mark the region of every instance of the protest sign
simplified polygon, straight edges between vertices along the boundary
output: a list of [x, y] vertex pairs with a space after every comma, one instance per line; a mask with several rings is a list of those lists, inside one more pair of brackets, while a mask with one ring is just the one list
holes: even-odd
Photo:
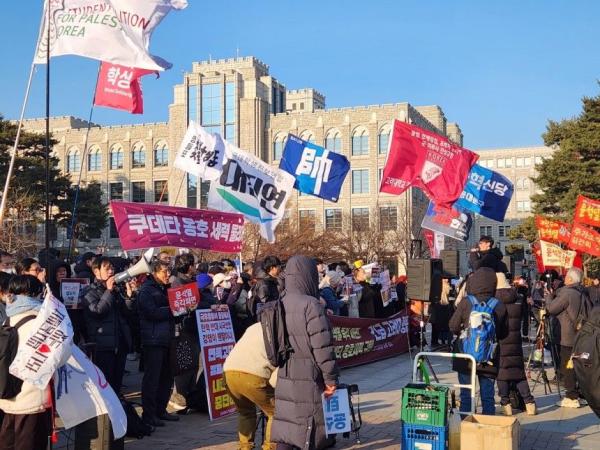
[[568, 269], [572, 267], [576, 255], [576, 251], [563, 250], [560, 246], [541, 240], [540, 241], [540, 246], [542, 262], [545, 267], [559, 267]]
[[498, 173], [475, 163], [471, 168], [464, 188], [458, 200], [454, 203], [454, 207], [461, 210], [470, 211], [500, 222], [504, 221], [505, 214], [511, 200], [513, 193], [513, 184], [509, 179]]
[[535, 216], [536, 227], [538, 231], [540, 240], [559, 243], [569, 243], [571, 235], [571, 226], [568, 224], [563, 222], [547, 219], [541, 216]]
[[65, 429], [69, 429], [91, 418], [106, 414], [109, 416], [115, 440], [126, 435], [127, 425], [127, 418], [121, 403], [100, 369], [91, 362], [87, 357], [77, 346], [73, 345], [71, 355], [65, 364], [58, 369], [54, 376], [55, 400], [56, 410], [62, 421]]
[[45, 389], [58, 367], [62, 365], [71, 354], [73, 335], [73, 328], [66, 309], [64, 305], [52, 295], [51, 291], [48, 287], [45, 299], [37, 316], [32, 323], [32, 334], [26, 337], [24, 344], [19, 346], [19, 351], [9, 368], [10, 373], [16, 377], [31, 384], [40, 389]]
[[225, 143], [219, 134], [215, 133], [210, 133], [197, 123], [191, 120], [174, 162], [174, 166], [188, 173], [206, 180], [215, 180], [219, 178], [223, 169], [223, 163], [225, 152]]
[[467, 241], [472, 224], [472, 218], [468, 213], [459, 211], [454, 208], [446, 208], [430, 202], [427, 210], [420, 227], [425, 228], [457, 240]]
[[196, 309], [200, 300], [200, 295], [197, 284], [194, 282], [174, 288], [169, 288], [167, 291], [170, 308], [174, 316], [179, 316]]
[[430, 199], [441, 205], [449, 207], [458, 199], [464, 187], [469, 171], [478, 159], [478, 155], [453, 143], [446, 138], [434, 133], [410, 124], [396, 120], [392, 131], [389, 150], [381, 181], [380, 191], [398, 195], [405, 191], [411, 185], [422, 189]]
[[313, 195], [337, 203], [341, 188], [345, 178], [350, 169], [350, 163], [345, 156], [328, 150], [290, 134], [288, 137], [280, 163], [280, 168], [295, 177], [294, 187], [301, 192]]
[[582, 195], [578, 195], [577, 204], [575, 211], [574, 222], [589, 225], [596, 227], [600, 227], [600, 201], [591, 199]]
[[106, 62], [102, 62], [99, 75], [94, 98], [94, 105], [99, 106], [104, 106], [126, 111], [135, 114], [143, 114], [143, 100], [140, 77], [155, 72], [150, 70], [134, 68]]
[[84, 286], [89, 285], [89, 279], [85, 278], [67, 278], [62, 280], [61, 279], [60, 287], [61, 293], [61, 297], [66, 308], [71, 309], [79, 309], [81, 305], [80, 304], [80, 294]]
[[226, 141], [225, 148], [225, 161], [222, 173], [218, 180], [211, 182], [208, 201], [208, 207], [220, 211], [226, 211], [243, 214], [245, 218], [259, 225], [261, 236], [271, 243], [275, 242], [275, 229], [284, 216], [286, 204], [294, 185], [295, 180], [293, 176], [286, 172], [271, 166], [247, 152], [241, 150]]
[[227, 253], [240, 253], [243, 235], [244, 220], [242, 215], [222, 212], [167, 206], [111, 201], [110, 204], [121, 244], [124, 250], [157, 247], [177, 247], [201, 249]]
[[233, 400], [227, 392], [224, 383], [223, 364], [235, 344], [235, 339], [229, 310], [227, 305], [218, 305], [210, 309], [196, 310], [196, 317], [198, 326], [203, 365], [207, 391], [207, 397], [209, 401], [209, 409], [210, 421], [236, 413], [236, 407]]
[[375, 361], [397, 355], [408, 351], [408, 315], [403, 311], [388, 318], [381, 319], [356, 318], [337, 316], [328, 316], [331, 325], [337, 362], [340, 367], [350, 367]]
[[322, 403], [327, 436], [342, 433], [350, 432], [352, 424], [349, 400], [349, 396], [347, 388], [339, 388], [331, 396], [327, 398], [322, 393]]
[[579, 223], [574, 223], [571, 232], [571, 238], [568, 246], [572, 249], [598, 257], [600, 257], [600, 233], [590, 228], [584, 226]]

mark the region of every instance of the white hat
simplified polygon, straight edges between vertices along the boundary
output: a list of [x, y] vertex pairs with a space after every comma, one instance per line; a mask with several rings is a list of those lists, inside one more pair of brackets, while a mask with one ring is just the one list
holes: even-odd
[[215, 287], [222, 283], [222, 282], [231, 280], [232, 277], [223, 273], [218, 273], [213, 276], [213, 286]]

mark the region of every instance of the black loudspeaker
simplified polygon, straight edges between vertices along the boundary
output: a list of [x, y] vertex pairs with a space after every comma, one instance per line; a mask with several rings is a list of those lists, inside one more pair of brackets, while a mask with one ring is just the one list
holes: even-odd
[[441, 297], [442, 288], [443, 264], [441, 259], [409, 259], [407, 269], [407, 297], [412, 300], [418, 300], [428, 302], [439, 302]]
[[442, 260], [444, 272], [450, 275], [454, 278], [458, 278], [460, 274], [459, 253], [457, 250], [441, 250], [440, 255], [440, 259]]

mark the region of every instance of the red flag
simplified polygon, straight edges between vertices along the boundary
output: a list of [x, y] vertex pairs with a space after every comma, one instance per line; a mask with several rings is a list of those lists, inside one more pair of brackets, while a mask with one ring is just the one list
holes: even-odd
[[95, 95], [94, 104], [98, 106], [104, 106], [127, 111], [134, 114], [139, 114], [143, 113], [143, 102], [141, 86], [139, 79], [141, 76], [156, 72], [150, 70], [128, 67], [106, 62], [102, 62], [97, 86]]
[[600, 257], [600, 233], [594, 230], [584, 226], [578, 223], [574, 223], [572, 229], [571, 238], [568, 246], [572, 249], [595, 256]]
[[548, 241], [568, 244], [571, 236], [571, 227], [568, 223], [547, 219], [541, 216], [535, 216], [535, 223], [539, 233], [539, 238], [542, 240]]
[[577, 204], [575, 212], [574, 221], [578, 223], [585, 224], [597, 227], [600, 227], [600, 201], [591, 199], [586, 197], [582, 195], [578, 195]]
[[396, 120], [390, 142], [390, 149], [384, 169], [380, 191], [398, 195], [405, 191], [411, 185], [421, 188], [436, 204], [450, 207], [459, 197], [463, 190], [470, 169], [477, 162], [478, 155], [453, 143], [446, 138], [412, 125]]

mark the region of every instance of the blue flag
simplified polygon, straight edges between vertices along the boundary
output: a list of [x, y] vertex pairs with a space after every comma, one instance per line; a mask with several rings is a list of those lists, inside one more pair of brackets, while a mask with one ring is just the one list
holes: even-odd
[[509, 179], [502, 175], [478, 164], [475, 164], [470, 171], [465, 185], [460, 197], [453, 205], [460, 209], [473, 212], [500, 222], [504, 220], [505, 214], [513, 194], [513, 184]]
[[337, 203], [343, 182], [350, 169], [350, 164], [346, 157], [328, 150], [289, 134], [280, 163], [280, 168], [296, 177], [294, 187], [301, 192], [313, 195]]

